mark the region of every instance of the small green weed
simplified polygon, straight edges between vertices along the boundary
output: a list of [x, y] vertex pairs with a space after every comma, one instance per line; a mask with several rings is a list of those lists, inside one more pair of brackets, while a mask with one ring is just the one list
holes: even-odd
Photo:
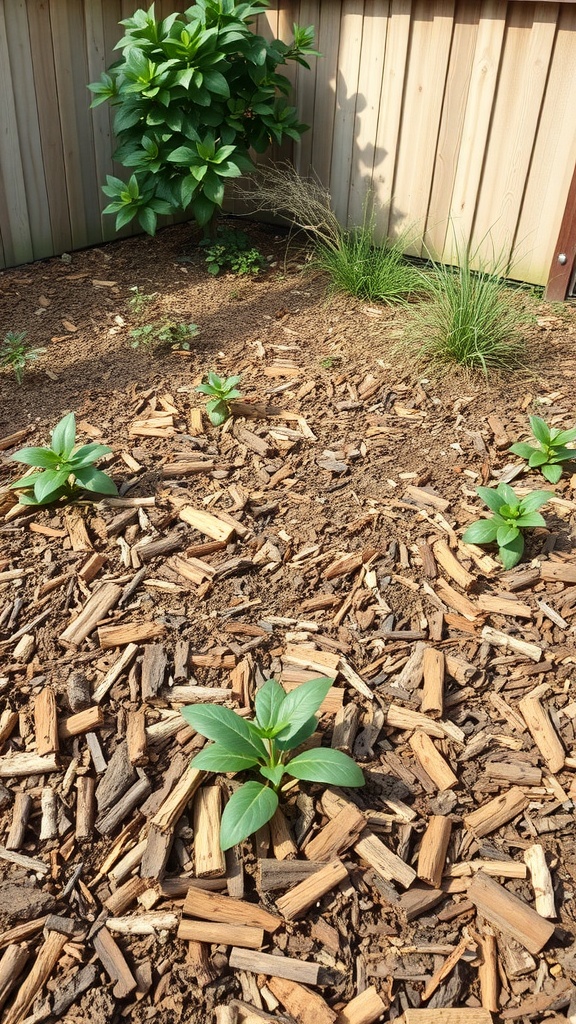
[[488, 544], [495, 541], [498, 545], [498, 553], [505, 569], [513, 568], [521, 559], [524, 549], [523, 529], [546, 526], [544, 518], [537, 510], [555, 495], [549, 491], [533, 491], [523, 498], [518, 497], [512, 488], [503, 482], [495, 488], [479, 487], [475, 490], [493, 514], [490, 518], [478, 520], [469, 526], [462, 537], [463, 542], [480, 545]]
[[256, 274], [267, 265], [266, 259], [257, 247], [253, 246], [247, 234], [239, 229], [221, 227], [217, 230], [216, 239], [203, 239], [200, 243], [205, 252], [205, 260], [208, 272], [215, 276], [227, 269], [236, 275]]
[[432, 273], [423, 275], [427, 278], [431, 300], [413, 308], [410, 326], [402, 344], [418, 362], [433, 370], [454, 362], [466, 368], [480, 369], [486, 376], [490, 370], [501, 370], [519, 368], [526, 350], [521, 328], [530, 318], [517, 301], [511, 289], [507, 287], [503, 276], [507, 270], [502, 261], [482, 262], [477, 253], [472, 253], [467, 249], [458, 252], [459, 266], [455, 268], [432, 261]]
[[0, 344], [0, 367], [11, 366], [18, 384], [22, 383], [23, 376], [27, 363], [35, 360], [47, 350], [43, 348], [33, 348], [26, 338], [26, 331], [18, 332], [8, 331]]
[[112, 451], [109, 447], [96, 443], [90, 443], [75, 450], [76, 424], [74, 413], [69, 413], [56, 425], [51, 436], [51, 447], [30, 447], [19, 450], [9, 458], [14, 461], [39, 469], [39, 472], [24, 476], [9, 486], [20, 491], [19, 503], [25, 505], [42, 506], [50, 504], [63, 497], [73, 499], [83, 490], [99, 494], [118, 495], [116, 485], [108, 475], [94, 467], [95, 461]]
[[565, 446], [576, 439], [576, 428], [564, 431], [548, 426], [544, 420], [537, 416], [530, 416], [530, 426], [537, 445], [532, 445], [526, 442], [519, 442], [511, 446], [509, 451], [527, 460], [529, 468], [538, 468], [547, 481], [554, 484], [558, 482], [562, 474], [562, 463], [576, 459], [576, 451]]
[[143, 314], [147, 306], [157, 298], [157, 293], [147, 293], [141, 292], [138, 286], [132, 286], [129, 290], [133, 293], [128, 300], [128, 304], [134, 316], [140, 318]]
[[364, 784], [364, 776], [357, 764], [345, 754], [332, 748], [317, 747], [291, 757], [291, 753], [314, 733], [317, 725], [316, 713], [332, 685], [332, 680], [320, 678], [304, 683], [287, 694], [277, 681], [270, 679], [256, 691], [254, 721], [248, 721], [230, 709], [209, 704], [188, 706], [182, 709], [182, 714], [187, 723], [200, 734], [214, 741], [193, 758], [192, 765], [197, 769], [225, 773], [256, 769], [265, 781], [248, 781], [235, 791], [226, 806], [221, 820], [220, 843], [222, 849], [227, 850], [255, 832], [272, 818], [279, 804], [278, 792], [285, 773], [299, 780], [356, 788]]
[[221, 378], [211, 371], [207, 375], [207, 381], [197, 386], [196, 391], [211, 397], [205, 406], [212, 425], [221, 426], [230, 416], [230, 403], [235, 399], [240, 399], [242, 395], [237, 386], [241, 379], [239, 375], [226, 378]]
[[149, 351], [163, 349], [182, 350], [189, 351], [191, 347], [191, 340], [200, 332], [196, 324], [189, 324], [177, 323], [167, 320], [163, 320], [139, 326], [130, 331], [131, 347], [136, 348], [142, 347]]

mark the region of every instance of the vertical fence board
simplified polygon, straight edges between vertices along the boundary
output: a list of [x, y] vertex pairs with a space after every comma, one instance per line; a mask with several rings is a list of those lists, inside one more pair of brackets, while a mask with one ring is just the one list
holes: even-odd
[[480, 11], [480, 0], [478, 2], [459, 4], [457, 8], [446, 85], [430, 201], [424, 238], [426, 251], [438, 259], [445, 247], [446, 234], [451, 231], [449, 220], [452, 197], [461, 145], [473, 59], [477, 36]]
[[363, 11], [364, 7], [363, 0], [343, 0], [342, 7], [338, 69], [330, 178], [330, 188], [334, 209], [342, 224], [346, 225], [353, 159], [358, 149], [357, 133], [358, 129], [357, 112], [365, 103], [365, 98], [358, 93], [358, 84], [362, 41]]
[[[323, 58], [311, 58], [307, 62], [311, 65], [309, 70], [298, 65], [296, 77], [296, 87], [298, 99], [298, 108], [301, 121], [310, 127], [314, 120], [315, 113], [317, 69]], [[302, 136], [298, 145], [294, 147], [294, 166], [301, 175], [307, 176], [311, 173], [312, 155], [312, 143], [313, 133], [309, 130]], [[299, 24], [305, 27], [312, 25], [315, 27], [315, 48], [318, 49], [318, 25], [320, 14], [320, 0], [301, 0], [299, 12]]]
[[[416, 231], [420, 236], [424, 232], [429, 202], [452, 32], [454, 3], [449, 0], [419, 0], [415, 3], [400, 133], [399, 149], [393, 193], [393, 202], [396, 234], [406, 231]], [[410, 238], [407, 250], [416, 256], [422, 253], [422, 243]]]
[[340, 5], [333, 9], [325, 1], [320, 7], [320, 18], [318, 28], [318, 48], [324, 57], [317, 64], [315, 107], [312, 129], [312, 169], [324, 185], [329, 185], [334, 124], [335, 102], [340, 34]]
[[472, 247], [480, 247], [481, 258], [490, 259], [494, 255], [512, 259], [512, 249], [543, 98], [549, 62], [556, 30], [557, 4], [541, 3], [534, 6], [513, 5], [504, 43], [501, 68], [486, 151], [480, 191], [476, 208]]
[[556, 241], [561, 225], [563, 210], [558, 203], [558, 197], [568, 196], [573, 170], [576, 164], [576, 132], [574, 128], [574, 111], [576, 91], [576, 67], [575, 50], [576, 28], [576, 5], [563, 5], [560, 9], [558, 29], [552, 62], [522, 208], [518, 222], [515, 243], [521, 257], [515, 265], [515, 273], [519, 279], [544, 282], [553, 257]]
[[9, 13], [1, 2], [0, 7], [0, 190], [3, 194], [2, 201], [4, 222], [3, 233], [3, 245], [6, 261], [11, 264], [27, 262], [33, 259], [33, 248], [30, 227], [30, 217], [26, 196], [24, 174], [13, 85], [13, 71], [11, 63], [5, 15]]
[[408, 57], [412, 11], [412, 0], [391, 0], [386, 40], [382, 86], [380, 97], [380, 111], [376, 139], [376, 151], [379, 155], [379, 162], [374, 166], [373, 185], [374, 198], [378, 206], [375, 221], [379, 237], [384, 238], [395, 235], [395, 222], [392, 213], [393, 188], [398, 152], [398, 145], [402, 112], [403, 93]]

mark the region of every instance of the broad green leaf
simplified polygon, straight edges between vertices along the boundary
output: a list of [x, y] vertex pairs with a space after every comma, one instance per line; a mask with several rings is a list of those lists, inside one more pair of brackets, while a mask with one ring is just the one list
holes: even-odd
[[[129, 205], [118, 211], [115, 224], [117, 230], [119, 230], [134, 219], [138, 212], [137, 206]], [[109, 208], [108, 207], [102, 212], [107, 213]]]
[[36, 473], [32, 473], [16, 480], [8, 486], [12, 489], [31, 489], [35, 483], [41, 476], [43, 472], [38, 472]]
[[275, 679], [268, 679], [256, 692], [254, 705], [257, 723], [264, 731], [270, 731], [270, 735], [273, 735], [273, 728], [277, 725], [282, 705], [286, 698], [286, 693], [281, 685]]
[[192, 210], [199, 226], [202, 227], [210, 221], [216, 209], [216, 205], [203, 195], [197, 195], [192, 201]]
[[73, 470], [92, 464], [98, 459], [106, 454], [110, 454], [112, 450], [110, 447], [95, 442], [83, 446], [76, 451], [74, 453], [70, 460], [70, 464]]
[[520, 516], [516, 521], [516, 526], [523, 528], [545, 527], [546, 525], [544, 518], [539, 512], [532, 512]]
[[285, 742], [293, 738], [318, 710], [325, 698], [333, 683], [332, 679], [320, 678], [299, 685], [287, 695], [282, 707], [281, 720], [278, 724], [279, 728], [275, 734], [277, 739]]
[[534, 436], [540, 443], [547, 445], [550, 440], [550, 431], [545, 421], [537, 416], [530, 416], [529, 419], [531, 429]]
[[499, 556], [505, 569], [512, 569], [520, 560], [524, 550], [524, 538], [520, 531], [515, 539], [505, 546], [499, 547]]
[[65, 461], [69, 456], [74, 445], [76, 433], [76, 427], [75, 414], [72, 412], [61, 419], [52, 432], [51, 442], [53, 451], [62, 457], [60, 461]]
[[500, 508], [505, 503], [505, 499], [496, 488], [478, 487], [476, 492], [490, 510], [498, 512]]
[[225, 851], [243, 840], [255, 832], [272, 818], [278, 806], [278, 798], [273, 789], [256, 782], [249, 782], [242, 786], [232, 795], [225, 808], [221, 819], [220, 840], [221, 849]]
[[279, 786], [282, 778], [286, 771], [285, 765], [281, 764], [274, 767], [262, 766], [259, 770], [261, 775], [272, 782], [275, 788]]
[[364, 785], [365, 780], [362, 772], [358, 765], [347, 755], [338, 750], [330, 748], [315, 748], [298, 755], [287, 763], [285, 767], [287, 773], [300, 780], [325, 783], [347, 787], [356, 787]]
[[209, 169], [205, 175], [202, 182], [202, 187], [204, 195], [216, 206], [221, 206], [223, 202], [225, 189], [224, 184], [213, 171]]
[[501, 482], [497, 487], [497, 491], [507, 505], [514, 507], [518, 504], [519, 499], [513, 489], [508, 484]]
[[143, 229], [151, 236], [155, 235], [157, 223], [157, 214], [150, 206], [141, 208], [138, 212], [138, 220]]
[[69, 471], [67, 467], [66, 469], [57, 471], [47, 470], [41, 475], [34, 485], [34, 497], [40, 503], [49, 503], [54, 500], [53, 494], [59, 491], [66, 483], [69, 475]]
[[528, 460], [537, 449], [525, 442], [519, 442], [512, 445], [509, 449], [510, 452]]
[[190, 764], [196, 769], [223, 773], [236, 772], [254, 767], [258, 762], [254, 756], [230, 751], [227, 747], [217, 743], [211, 743], [197, 754]]
[[219, 71], [204, 71], [204, 85], [213, 93], [227, 100], [230, 95], [230, 90], [225, 77]]
[[519, 531], [517, 526], [506, 525], [498, 528], [496, 539], [499, 546], [501, 547], [509, 545], [518, 535]]
[[520, 511], [522, 515], [538, 510], [541, 507], [554, 497], [554, 493], [550, 491], [532, 491], [520, 501]]
[[197, 160], [197, 151], [185, 146], [180, 146], [175, 149], [167, 156], [167, 160], [171, 162], [183, 165], [188, 166], [195, 160]]
[[[562, 431], [554, 438], [554, 446], [565, 445], [575, 440], [576, 440], [576, 428], [572, 428], [566, 431]], [[573, 452], [574, 456], [576, 457], [576, 451]]]
[[85, 489], [91, 492], [115, 496], [118, 494], [117, 488], [114, 482], [108, 475], [92, 466], [86, 466], [74, 470], [74, 474], [77, 482]]
[[24, 448], [10, 456], [10, 460], [28, 465], [45, 469], [54, 469], [60, 464], [61, 460], [59, 456], [52, 450], [40, 447], [29, 447]]
[[258, 736], [251, 724], [227, 707], [216, 707], [206, 704], [198, 704], [182, 708], [181, 713], [190, 726], [202, 735], [223, 745], [231, 752], [244, 754], [257, 759], [267, 759], [267, 751], [262, 741]]
[[226, 402], [218, 398], [214, 398], [207, 402], [206, 407], [210, 421], [216, 426], [222, 425], [229, 418], [230, 413]]
[[274, 738], [274, 743], [278, 749], [283, 751], [288, 750], [293, 750], [306, 741], [315, 732], [319, 722], [314, 714], [296, 733], [286, 740], [280, 740], [278, 737]]
[[465, 532], [462, 537], [463, 542], [472, 544], [481, 545], [490, 543], [495, 541], [499, 524], [492, 519], [484, 519], [476, 522], [470, 525]]
[[535, 468], [545, 464], [548, 460], [548, 456], [547, 453], [540, 450], [534, 450], [530, 456], [528, 462], [530, 468]]
[[561, 445], [554, 448], [553, 454], [550, 458], [550, 462], [559, 462], [571, 460], [576, 460], [576, 450]]
[[550, 464], [546, 465], [543, 465], [541, 469], [543, 477], [551, 483], [555, 484], [560, 480], [562, 473], [562, 468], [561, 464]]

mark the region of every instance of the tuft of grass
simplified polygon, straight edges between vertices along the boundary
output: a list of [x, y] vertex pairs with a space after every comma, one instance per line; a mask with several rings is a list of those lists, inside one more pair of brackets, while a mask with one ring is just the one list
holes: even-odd
[[432, 371], [455, 363], [467, 369], [480, 370], [486, 375], [492, 370], [513, 370], [524, 364], [526, 347], [522, 329], [532, 318], [523, 307], [515, 290], [507, 285], [504, 276], [508, 268], [502, 260], [484, 261], [467, 247], [458, 252], [459, 267], [452, 267], [431, 261], [433, 271], [428, 274], [429, 301], [412, 309], [411, 320], [402, 344], [417, 361]]
[[403, 252], [407, 239], [401, 238], [394, 242], [381, 245], [375, 244], [373, 223], [368, 221], [358, 229], [340, 232], [335, 245], [316, 244], [316, 252], [310, 266], [327, 272], [330, 277], [329, 291], [334, 292], [346, 292], [372, 302], [377, 301], [388, 305], [397, 304], [406, 304], [411, 296], [425, 290], [425, 279], [404, 257]]

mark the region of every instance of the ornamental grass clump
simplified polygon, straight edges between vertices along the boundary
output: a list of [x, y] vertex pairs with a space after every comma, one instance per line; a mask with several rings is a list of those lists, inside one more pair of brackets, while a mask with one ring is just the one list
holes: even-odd
[[332, 679], [319, 678], [302, 684], [288, 694], [276, 680], [269, 679], [257, 690], [255, 700], [255, 718], [250, 722], [229, 708], [207, 704], [193, 705], [182, 709], [182, 716], [191, 727], [213, 742], [192, 759], [192, 767], [207, 771], [229, 773], [256, 771], [264, 781], [248, 780], [234, 792], [226, 805], [221, 819], [220, 844], [224, 851], [247, 838], [272, 818], [279, 804], [278, 794], [285, 774], [300, 780], [346, 787], [358, 787], [364, 784], [364, 774], [354, 761], [341, 751], [325, 747], [314, 747], [294, 755], [294, 750], [311, 737], [317, 726], [317, 713], [332, 684]]
[[521, 499], [507, 483], [500, 483], [496, 488], [478, 487], [475, 491], [493, 513], [491, 517], [479, 520], [469, 526], [462, 537], [463, 542], [480, 545], [497, 542], [499, 556], [505, 569], [512, 569], [520, 560], [524, 551], [524, 529], [547, 526], [544, 518], [537, 510], [554, 496], [551, 491], [533, 491]]

